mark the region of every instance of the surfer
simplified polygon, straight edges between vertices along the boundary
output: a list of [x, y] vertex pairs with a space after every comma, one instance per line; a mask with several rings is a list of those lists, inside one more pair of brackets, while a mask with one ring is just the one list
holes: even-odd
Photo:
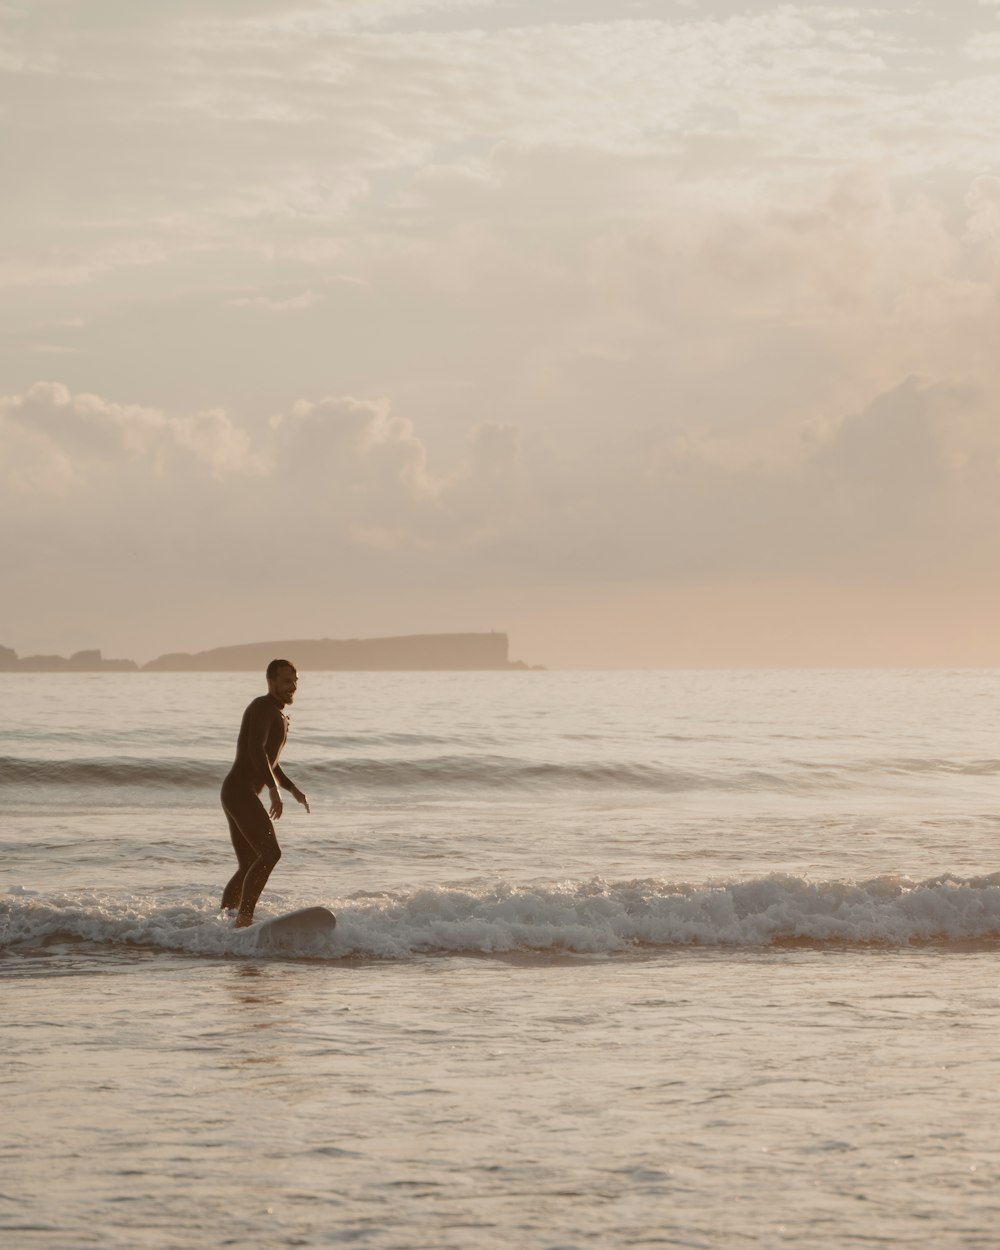
[[[237, 910], [235, 927], [245, 927], [251, 924], [256, 903], [281, 855], [272, 821], [280, 819], [283, 808], [278, 785], [286, 790], [309, 812], [307, 797], [287, 778], [277, 762], [287, 739], [289, 722], [283, 708], [293, 702], [297, 684], [296, 668], [286, 659], [273, 659], [266, 669], [268, 693], [255, 698], [245, 710], [240, 728], [234, 762], [221, 787], [221, 802], [228, 821], [231, 839], [239, 867], [224, 889], [220, 906], [224, 910]], [[269, 794], [269, 808], [265, 807], [259, 796], [265, 786]]]

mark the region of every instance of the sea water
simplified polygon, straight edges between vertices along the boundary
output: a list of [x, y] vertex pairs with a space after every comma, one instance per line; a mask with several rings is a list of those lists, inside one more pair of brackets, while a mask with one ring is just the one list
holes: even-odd
[[0, 905], [0, 1244], [18, 1249], [330, 1246], [544, 1250], [578, 1247], [997, 1247], [1000, 1239], [1000, 672], [956, 671], [301, 674], [283, 768], [311, 799], [310, 816], [290, 800], [277, 827], [284, 853], [258, 906], [258, 918], [321, 903], [338, 915], [336, 933], [275, 955], [217, 910], [234, 861], [218, 797], [244, 705], [264, 688], [256, 674], [4, 675]]

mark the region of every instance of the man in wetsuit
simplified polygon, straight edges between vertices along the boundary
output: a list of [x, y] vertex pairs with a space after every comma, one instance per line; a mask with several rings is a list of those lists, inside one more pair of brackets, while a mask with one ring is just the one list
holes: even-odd
[[[280, 783], [309, 812], [309, 805], [305, 796], [286, 776], [277, 762], [287, 739], [288, 721], [282, 708], [292, 703], [297, 686], [297, 674], [293, 665], [285, 659], [274, 659], [266, 669], [268, 693], [253, 700], [245, 710], [239, 733], [234, 764], [222, 784], [221, 799], [239, 867], [223, 891], [221, 906], [223, 910], [237, 910], [235, 927], [245, 927], [251, 924], [256, 903], [281, 854], [272, 822], [280, 818], [283, 808], [278, 788]], [[258, 796], [266, 786], [269, 793], [269, 810]]]

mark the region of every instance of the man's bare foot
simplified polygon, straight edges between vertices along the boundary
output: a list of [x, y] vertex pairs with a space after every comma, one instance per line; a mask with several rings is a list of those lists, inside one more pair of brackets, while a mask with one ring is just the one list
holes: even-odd
[[253, 916], [238, 915], [234, 923], [234, 928], [239, 928], [248, 927], [253, 923]]

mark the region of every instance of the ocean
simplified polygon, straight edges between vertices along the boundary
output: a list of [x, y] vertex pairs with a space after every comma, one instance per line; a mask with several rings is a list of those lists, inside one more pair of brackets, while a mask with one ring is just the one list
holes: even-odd
[[276, 952], [218, 912], [219, 894], [235, 865], [218, 797], [244, 706], [265, 688], [257, 674], [0, 674], [9, 723], [0, 752], [3, 817], [0, 881], [0, 1243], [12, 1250], [353, 1246], [382, 1250], [572, 1250], [579, 1247], [893, 1247], [941, 1250], [1000, 1246], [1000, 671], [784, 671], [301, 674], [282, 767], [310, 798], [311, 815], [289, 801], [277, 829], [284, 853], [258, 905], [258, 919], [319, 903], [337, 913], [336, 933]]

